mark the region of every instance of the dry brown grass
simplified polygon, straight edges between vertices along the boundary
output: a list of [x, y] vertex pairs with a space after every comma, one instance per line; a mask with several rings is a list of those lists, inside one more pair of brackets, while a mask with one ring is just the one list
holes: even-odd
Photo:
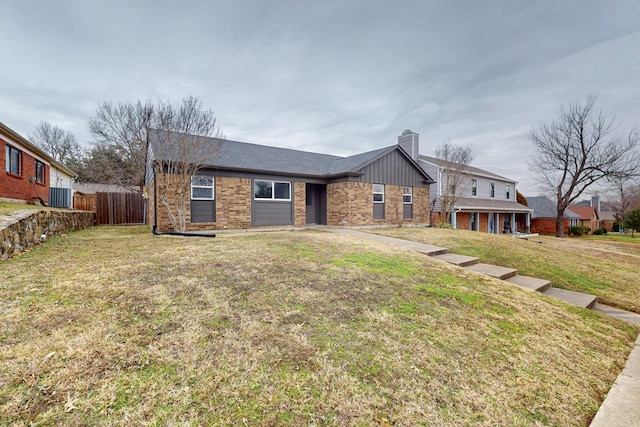
[[46, 206], [30, 204], [24, 203], [25, 204], [18, 203], [14, 203], [0, 202], [0, 215], [9, 215], [17, 211], [27, 210], [31, 211], [50, 210], [67, 210], [65, 209], [57, 208], [53, 208]]
[[587, 425], [625, 362], [638, 329], [587, 310], [577, 309], [405, 250], [321, 232], [282, 232], [220, 235], [214, 239], [152, 236], [146, 227], [116, 228], [101, 227], [56, 238], [0, 265], [1, 330], [0, 335], [0, 420], [11, 425], [335, 425]]

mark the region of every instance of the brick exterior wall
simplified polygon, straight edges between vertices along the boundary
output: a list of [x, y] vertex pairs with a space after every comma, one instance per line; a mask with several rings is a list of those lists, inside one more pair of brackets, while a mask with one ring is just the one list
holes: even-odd
[[[250, 178], [215, 177], [216, 199], [216, 229], [242, 229], [251, 228], [251, 217], [252, 183]], [[206, 225], [205, 224], [194, 224], [196, 225]]]
[[327, 184], [327, 225], [334, 225], [356, 226], [373, 224], [373, 184], [369, 183], [351, 182], [342, 182]]
[[456, 214], [456, 229], [469, 230], [469, 227], [470, 213], [464, 212], [460, 212]]
[[[555, 218], [537, 218], [531, 220], [531, 224], [530, 229], [531, 233], [548, 234], [555, 235], [556, 231], [556, 222]], [[565, 235], [568, 235], [569, 231], [569, 221], [565, 219], [563, 222], [563, 226]]]
[[302, 227], [306, 225], [306, 184], [303, 182], [293, 182], [294, 200], [294, 225], [297, 227]]
[[424, 188], [420, 187], [413, 187], [413, 222], [420, 224], [426, 224], [430, 225], [430, 190], [428, 187]]
[[[385, 220], [373, 220], [373, 187], [372, 183], [348, 182], [327, 184], [327, 225], [343, 225], [350, 226], [400, 224], [429, 224], [429, 188], [413, 188], [413, 220], [403, 220], [402, 186], [385, 185]], [[215, 177], [215, 194], [216, 222], [191, 223], [189, 201], [187, 205], [187, 231], [194, 231], [228, 229], [251, 229], [251, 206], [253, 194], [250, 178]], [[306, 184], [302, 182], [292, 182], [294, 197], [294, 226], [301, 227], [306, 226]], [[157, 198], [157, 229], [161, 232], [172, 231], [166, 208]], [[152, 181], [147, 188], [148, 198], [147, 220], [150, 225], [155, 224], [154, 211], [155, 198]], [[163, 175], [158, 174], [156, 178], [160, 181]]]
[[403, 220], [403, 186], [385, 185], [385, 218], [381, 220], [373, 220], [373, 183], [341, 182], [327, 185], [327, 225], [361, 226], [370, 225], [408, 224], [414, 223], [419, 224], [429, 224], [429, 189], [414, 187], [413, 192], [413, 220]]
[[16, 200], [23, 200], [29, 203], [35, 203], [39, 204], [38, 196], [48, 203], [49, 192], [50, 168], [45, 162], [44, 179], [44, 183], [30, 183], [29, 177], [35, 177], [35, 166], [36, 158], [23, 151], [19, 145], [9, 144], [13, 147], [21, 151], [21, 172], [19, 176], [6, 171], [6, 142], [0, 138], [0, 163], [1, 167], [0, 176], [0, 198]]
[[[251, 205], [252, 195], [251, 178], [215, 177], [215, 200], [216, 222], [191, 223], [190, 199], [187, 203], [187, 231], [196, 231], [226, 229], [244, 229], [251, 228]], [[166, 209], [158, 197], [157, 202], [157, 228], [159, 232], [173, 231]], [[152, 181], [148, 188], [148, 222], [151, 226], [155, 223], [154, 212], [154, 204], [155, 198]], [[160, 182], [163, 175], [159, 174], [155, 177]]]

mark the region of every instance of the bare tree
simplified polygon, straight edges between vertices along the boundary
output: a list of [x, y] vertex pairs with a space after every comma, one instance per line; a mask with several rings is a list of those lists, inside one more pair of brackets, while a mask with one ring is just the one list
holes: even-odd
[[34, 134], [30, 135], [30, 140], [36, 145], [47, 153], [55, 160], [63, 164], [74, 163], [83, 155], [83, 150], [72, 133], [68, 132], [57, 126], [54, 126], [47, 122], [42, 122], [37, 125]]
[[451, 220], [451, 215], [457, 201], [468, 190], [471, 183], [468, 176], [465, 172], [466, 167], [472, 162], [475, 156], [472, 144], [468, 144], [463, 146], [454, 145], [448, 139], [435, 149], [435, 155], [440, 161], [440, 167], [442, 171], [440, 182], [441, 188], [441, 193], [440, 198], [441, 208], [440, 224], [448, 224]]
[[640, 135], [636, 129], [632, 130], [625, 139], [613, 135], [614, 121], [594, 112], [595, 97], [590, 95], [583, 104], [576, 101], [560, 108], [558, 120], [548, 123], [541, 123], [530, 132], [529, 139], [536, 147], [537, 155], [529, 164], [530, 169], [534, 172], [542, 190], [555, 193], [557, 203], [556, 236], [564, 237], [562, 221], [565, 210], [573, 202], [588, 188], [603, 179], [636, 175], [638, 171], [639, 160], [636, 148], [640, 140]]
[[[141, 191], [144, 181], [146, 146], [146, 129], [150, 127], [156, 127], [157, 121], [156, 106], [149, 100], [143, 102], [139, 101], [132, 103], [120, 103], [104, 102], [99, 105], [95, 117], [89, 120], [89, 129], [99, 145], [103, 147], [101, 151], [95, 152], [98, 156], [97, 165], [103, 165], [104, 169], [96, 170], [95, 174], [107, 183], [116, 184]], [[100, 157], [101, 154], [114, 154], [121, 160], [116, 164], [108, 163], [105, 157]], [[115, 168], [120, 165], [122, 169]], [[100, 163], [101, 159], [106, 161]]]
[[186, 231], [187, 214], [191, 197], [192, 180], [207, 179], [207, 177], [199, 177], [198, 173], [202, 167], [214, 160], [219, 150], [219, 141], [213, 138], [222, 138], [222, 133], [216, 122], [213, 112], [209, 110], [203, 110], [200, 101], [194, 98], [187, 98], [177, 107], [168, 103], [159, 102], [156, 109], [158, 130], [149, 130], [149, 154], [154, 160], [153, 166], [155, 173], [157, 197], [166, 210], [170, 222], [175, 231]]
[[634, 177], [625, 176], [621, 177], [614, 177], [609, 180], [607, 187], [609, 196], [607, 200], [607, 204], [614, 212], [614, 216], [618, 222], [623, 223], [626, 212], [635, 207], [640, 206], [640, 185], [632, 178]]

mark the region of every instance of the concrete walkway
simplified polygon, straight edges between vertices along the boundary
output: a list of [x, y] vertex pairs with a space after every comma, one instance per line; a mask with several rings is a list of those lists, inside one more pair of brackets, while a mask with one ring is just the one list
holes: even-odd
[[[595, 296], [561, 289], [553, 288], [550, 282], [543, 279], [519, 276], [516, 270], [479, 263], [476, 258], [448, 253], [448, 249], [436, 246], [358, 231], [353, 229], [327, 227], [323, 230], [353, 237], [376, 241], [415, 251], [467, 269], [471, 269], [482, 274], [486, 274], [525, 288], [542, 293], [569, 303], [592, 309], [614, 318], [633, 324], [640, 325], [640, 314], [634, 313], [597, 303]], [[630, 354], [625, 367], [616, 380], [589, 427], [619, 427], [640, 426], [640, 335]]]

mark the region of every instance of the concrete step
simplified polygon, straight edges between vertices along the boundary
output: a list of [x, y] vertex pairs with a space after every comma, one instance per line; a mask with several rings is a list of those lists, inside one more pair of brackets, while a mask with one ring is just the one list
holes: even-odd
[[447, 248], [445, 248], [426, 244], [418, 243], [406, 245], [404, 247], [429, 256], [438, 256], [449, 253]]
[[462, 267], [466, 267], [478, 263], [479, 259], [475, 257], [454, 254], [446, 253], [435, 255], [433, 257], [442, 261]]
[[551, 288], [552, 284], [549, 280], [541, 279], [528, 276], [516, 275], [506, 279], [506, 281], [527, 289], [539, 292], [543, 292]]
[[[597, 303], [593, 306], [593, 310], [600, 312], [608, 316], [633, 324], [640, 326], [640, 314], [620, 309], [602, 304]], [[640, 345], [640, 335], [638, 339], [637, 345]], [[640, 379], [640, 372], [638, 376]], [[637, 365], [640, 367], [640, 364]]]
[[481, 263], [476, 263], [465, 268], [483, 274], [503, 280], [505, 280], [516, 275], [518, 271], [515, 269], [504, 267]]
[[545, 295], [552, 297], [577, 306], [590, 309], [593, 308], [597, 301], [597, 297], [594, 295], [588, 294], [562, 289], [555, 288], [551, 288], [541, 293]]

